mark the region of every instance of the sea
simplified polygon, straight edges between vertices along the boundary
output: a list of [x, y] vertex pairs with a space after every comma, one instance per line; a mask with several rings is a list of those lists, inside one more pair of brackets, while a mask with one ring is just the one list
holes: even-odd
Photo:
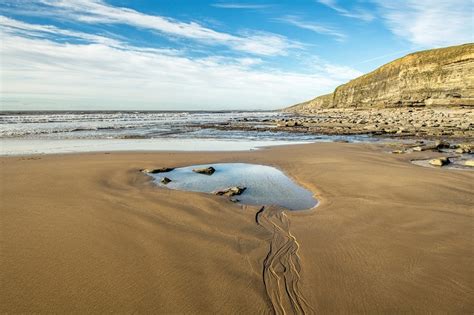
[[[271, 130], [271, 125], [263, 123], [276, 119], [286, 119], [290, 114], [272, 111], [200, 111], [196, 112], [182, 111], [126, 111], [106, 112], [102, 111], [90, 112], [68, 111], [56, 112], [0, 112], [0, 155], [18, 155], [114, 151], [220, 151], [253, 150], [268, 146], [298, 144], [320, 141], [330, 141], [341, 140], [340, 136], [330, 136], [284, 132]], [[223, 130], [212, 126], [230, 124], [243, 121], [252, 126], [252, 130]], [[347, 141], [367, 141], [365, 137], [349, 137]]]

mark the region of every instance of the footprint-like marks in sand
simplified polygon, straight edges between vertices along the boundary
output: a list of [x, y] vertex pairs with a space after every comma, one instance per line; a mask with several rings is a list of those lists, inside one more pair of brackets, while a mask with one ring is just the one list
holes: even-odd
[[315, 312], [305, 299], [299, 287], [299, 283], [301, 269], [300, 258], [298, 254], [299, 245], [289, 229], [289, 221], [285, 213], [282, 208], [272, 207], [262, 207], [256, 214], [256, 223], [264, 228], [272, 234], [272, 238], [270, 242], [270, 249], [263, 263], [263, 280], [266, 291], [272, 305], [275, 314], [310, 314]]

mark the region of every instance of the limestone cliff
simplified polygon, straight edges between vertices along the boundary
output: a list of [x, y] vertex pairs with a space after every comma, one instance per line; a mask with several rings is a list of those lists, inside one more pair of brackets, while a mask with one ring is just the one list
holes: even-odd
[[288, 111], [305, 112], [314, 110], [318, 108], [371, 107], [426, 106], [435, 105], [441, 106], [454, 105], [474, 105], [474, 43], [424, 51], [413, 53], [384, 65], [373, 71], [336, 88], [333, 93], [320, 96], [310, 101], [295, 105], [286, 109]]

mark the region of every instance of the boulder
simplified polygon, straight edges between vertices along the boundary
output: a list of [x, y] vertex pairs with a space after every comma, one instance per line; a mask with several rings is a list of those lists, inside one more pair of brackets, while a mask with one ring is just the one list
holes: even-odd
[[439, 158], [433, 159], [429, 161], [429, 164], [435, 166], [443, 166], [449, 164], [450, 162], [449, 158], [445, 157], [441, 157]]
[[474, 167], [474, 160], [466, 160], [464, 164], [465, 166]]
[[141, 171], [144, 173], [156, 174], [157, 173], [164, 173], [169, 172], [175, 169], [173, 168], [161, 167], [163, 168], [151, 169], [142, 169]]
[[471, 153], [473, 151], [474, 147], [474, 145], [467, 143], [464, 143], [456, 145], [456, 153]]
[[469, 153], [470, 151], [470, 150], [466, 148], [460, 148], [462, 147], [458, 148], [454, 151], [459, 154]]
[[390, 153], [395, 154], [402, 154], [406, 152], [403, 150], [395, 150]]
[[233, 196], [240, 195], [246, 190], [246, 187], [238, 186], [233, 186], [235, 187], [231, 187], [221, 190], [215, 192], [216, 195], [225, 196], [229, 196], [229, 197]]
[[437, 149], [439, 148], [435, 145], [425, 145], [423, 146], [416, 146], [412, 148], [412, 151], [416, 151], [418, 152]]
[[162, 183], [166, 185], [167, 184], [172, 181], [172, 180], [167, 177], [163, 177], [160, 181]]
[[215, 170], [212, 166], [210, 167], [203, 168], [193, 169], [193, 172], [201, 174], [210, 175], [212, 175], [215, 171]]
[[450, 144], [448, 142], [440, 140], [436, 140], [434, 145], [435, 145], [437, 149], [445, 149], [450, 148]]

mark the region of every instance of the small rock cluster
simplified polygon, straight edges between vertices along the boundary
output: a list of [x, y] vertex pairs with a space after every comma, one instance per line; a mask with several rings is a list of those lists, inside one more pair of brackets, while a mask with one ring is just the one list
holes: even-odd
[[419, 108], [399, 108], [361, 109], [356, 108], [334, 109], [318, 109], [316, 112], [290, 118], [274, 121], [277, 129], [300, 128], [312, 133], [331, 134], [342, 134], [346, 135], [361, 134], [390, 135], [400, 137], [440, 137], [474, 139], [474, 109], [468, 108], [429, 108], [425, 107]]
[[[215, 195], [231, 197], [240, 195], [248, 188], [243, 186], [234, 186], [219, 190], [214, 192]], [[143, 169], [139, 171], [150, 174], [162, 173], [166, 173], [171, 171], [175, 168], [171, 168], [161, 167], [163, 168], [149, 169]], [[216, 170], [211, 166], [209, 167], [193, 169], [192, 171], [196, 173], [210, 176], [210, 175], [214, 174]], [[164, 177], [159, 181], [165, 185], [173, 181], [168, 177]], [[235, 202], [239, 201], [236, 199], [231, 199], [231, 201]]]
[[217, 124], [201, 125], [201, 128], [208, 128], [224, 130], [282, 131], [311, 134], [340, 135], [359, 135], [366, 134], [386, 137], [431, 139], [436, 138], [453, 138], [471, 142], [474, 141], [474, 107], [398, 107], [396, 108], [340, 108], [318, 109], [314, 112], [288, 113], [283, 117], [275, 119], [243, 119]]

